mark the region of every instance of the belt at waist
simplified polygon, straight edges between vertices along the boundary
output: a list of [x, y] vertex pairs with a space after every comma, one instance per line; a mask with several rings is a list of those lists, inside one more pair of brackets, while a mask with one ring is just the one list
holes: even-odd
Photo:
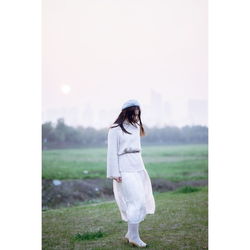
[[118, 155], [119, 156], [130, 153], [140, 153], [140, 151], [138, 150], [134, 151], [130, 151], [124, 152]]

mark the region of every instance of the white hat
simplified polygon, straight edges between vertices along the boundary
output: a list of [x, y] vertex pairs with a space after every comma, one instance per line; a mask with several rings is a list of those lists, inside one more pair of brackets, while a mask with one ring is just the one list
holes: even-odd
[[123, 104], [122, 109], [122, 110], [129, 107], [134, 106], [139, 106], [140, 108], [140, 105], [138, 101], [134, 99], [132, 99], [127, 101]]

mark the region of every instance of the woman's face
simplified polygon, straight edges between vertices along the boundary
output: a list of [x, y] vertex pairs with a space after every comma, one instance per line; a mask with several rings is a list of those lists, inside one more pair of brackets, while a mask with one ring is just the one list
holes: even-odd
[[138, 116], [139, 114], [139, 109], [135, 109], [135, 115]]
[[139, 121], [139, 115], [138, 117], [139, 113], [139, 109], [137, 107], [137, 110], [136, 108], [134, 112], [135, 116], [135, 120], [138, 121]]

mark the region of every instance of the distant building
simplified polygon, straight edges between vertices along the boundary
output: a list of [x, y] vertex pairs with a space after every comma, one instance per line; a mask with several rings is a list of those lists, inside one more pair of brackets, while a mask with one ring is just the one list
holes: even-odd
[[189, 123], [192, 125], [207, 125], [208, 121], [208, 105], [207, 100], [197, 99], [190, 99], [188, 102], [188, 115]]
[[161, 94], [151, 89], [150, 96], [150, 105], [146, 107], [145, 113], [147, 113], [147, 115], [145, 117], [145, 123], [149, 126], [154, 126], [161, 127], [164, 125], [165, 119], [166, 118], [164, 112], [164, 105], [163, 101], [162, 96]]
[[163, 111], [164, 125], [171, 125], [172, 122], [173, 124], [172, 117], [172, 107], [170, 103], [170, 102], [165, 101], [164, 104]]

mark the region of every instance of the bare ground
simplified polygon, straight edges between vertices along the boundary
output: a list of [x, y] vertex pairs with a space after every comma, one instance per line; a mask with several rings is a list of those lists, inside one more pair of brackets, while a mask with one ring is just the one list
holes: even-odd
[[[59, 185], [54, 185], [52, 180], [42, 179], [42, 203], [43, 209], [56, 208], [70, 206], [85, 202], [97, 200], [114, 200], [112, 180], [108, 179], [103, 179], [100, 178], [96, 179], [72, 180], [61, 180]], [[175, 183], [162, 178], [156, 178], [158, 179], [151, 178], [152, 187], [154, 192], [164, 192], [174, 190], [180, 187], [185, 186], [204, 186], [208, 185], [208, 180], [204, 180], [186, 181]]]

